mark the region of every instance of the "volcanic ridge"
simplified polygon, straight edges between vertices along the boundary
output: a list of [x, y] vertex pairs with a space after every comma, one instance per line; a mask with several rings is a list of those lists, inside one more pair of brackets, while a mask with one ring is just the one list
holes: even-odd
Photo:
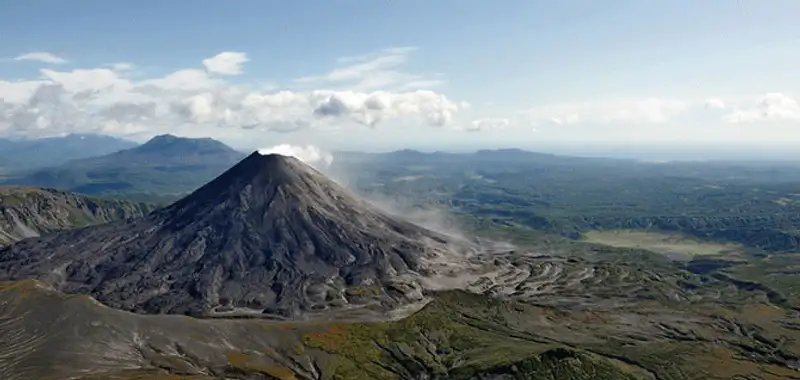
[[474, 250], [473, 246], [380, 211], [296, 158], [273, 154], [263, 155], [255, 152], [218, 177], [177, 202], [143, 217], [83, 228], [24, 240], [0, 251], [0, 280], [37, 279], [65, 292], [87, 294], [110, 307], [142, 313], [177, 313], [207, 316], [253, 315], [301, 318], [311, 315], [332, 315], [333, 309], [355, 314], [364, 311], [390, 311], [424, 299], [423, 287], [418, 279], [437, 275], [437, 268], [462, 261]]

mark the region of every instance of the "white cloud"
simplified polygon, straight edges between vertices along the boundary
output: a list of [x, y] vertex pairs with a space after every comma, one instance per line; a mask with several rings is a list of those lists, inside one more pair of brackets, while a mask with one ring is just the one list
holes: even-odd
[[565, 114], [567, 115], [559, 116], [555, 116], [550, 118], [550, 121], [554, 124], [560, 125], [565, 124], [576, 124], [580, 122], [580, 118], [581, 117], [576, 114]]
[[359, 55], [339, 57], [336, 63], [344, 64], [348, 64], [356, 62], [362, 62], [372, 60], [383, 55], [408, 55], [418, 50], [418, 47], [408, 46], [401, 46], [399, 47], [391, 47]]
[[658, 124], [669, 122], [674, 116], [681, 114], [688, 109], [689, 105], [686, 101], [655, 98], [646, 98], [644, 99], [632, 99], [602, 100], [587, 102], [555, 104], [536, 107], [525, 112], [529, 120], [534, 123], [569, 124], [641, 123]]
[[237, 75], [242, 74], [242, 65], [248, 61], [247, 54], [240, 52], [223, 52], [215, 56], [205, 59], [202, 62], [208, 72], [211, 73], [226, 75]]
[[[451, 125], [459, 111], [467, 107], [468, 103], [454, 101], [440, 93], [428, 90], [403, 90], [400, 82], [392, 81], [388, 86], [372, 82], [373, 90], [360, 89], [357, 85], [365, 80], [364, 76], [355, 72], [375, 72], [368, 68], [340, 71], [333, 77], [357, 79], [353, 88], [342, 86], [332, 89], [299, 88], [273, 91], [262, 86], [234, 84], [212, 74], [240, 72], [241, 57], [234, 59], [223, 53], [202, 61], [208, 70], [189, 67], [155, 77], [141, 78], [132, 76], [128, 70], [134, 66], [128, 63], [113, 65], [109, 68], [84, 68], [64, 71], [41, 69], [38, 77], [25, 80], [0, 80], [0, 135], [20, 135], [30, 137], [51, 136], [74, 132], [96, 132], [120, 135], [132, 134], [151, 135], [168, 132], [190, 135], [224, 136], [250, 130], [288, 132], [311, 128], [318, 129], [340, 128], [359, 125], [374, 127], [385, 124], [423, 124], [438, 127]], [[369, 59], [388, 54], [407, 54], [411, 49], [398, 49], [382, 51]], [[364, 57], [352, 59], [355, 64], [364, 63]]]
[[14, 60], [21, 61], [36, 61], [53, 64], [64, 64], [70, 62], [63, 58], [47, 52], [32, 52], [30, 53], [23, 54], [14, 58]]
[[286, 156], [294, 157], [305, 163], [315, 167], [320, 166], [327, 167], [332, 163], [333, 157], [330, 153], [326, 152], [315, 146], [310, 145], [304, 146], [286, 144], [282, 144], [272, 147], [259, 149], [258, 153], [262, 155], [275, 154]]
[[451, 123], [454, 115], [459, 109], [459, 104], [451, 101], [445, 96], [431, 91], [419, 90], [421, 91], [399, 93], [381, 92], [383, 91], [368, 93], [348, 91], [338, 92], [318, 91], [312, 94], [313, 114], [319, 118], [346, 118], [360, 124], [372, 127], [384, 120], [403, 116], [418, 115], [428, 124], [434, 126], [444, 126]]
[[201, 91], [224, 85], [224, 81], [209, 77], [205, 71], [197, 69], [182, 69], [169, 74], [160, 78], [154, 78], [141, 81], [137, 86], [141, 89], [147, 89], [159, 91], [169, 91], [186, 92]]
[[705, 101], [705, 107], [711, 109], [724, 109], [726, 106], [725, 101], [719, 98], [710, 98]]
[[397, 91], [420, 90], [430, 89], [443, 85], [444, 81], [440, 75], [423, 75], [406, 73], [398, 69], [407, 62], [410, 54], [416, 51], [416, 47], [396, 47], [381, 50], [373, 53], [351, 57], [342, 57], [337, 60], [342, 66], [322, 75], [308, 76], [296, 79], [297, 84], [323, 84], [327, 86], [342, 86], [352, 90], [365, 91], [373, 91], [379, 89], [389, 89]]
[[0, 100], [4, 100], [5, 102], [18, 103], [26, 102], [40, 85], [47, 83], [39, 80], [17, 81], [5, 81], [0, 78]]
[[40, 71], [44, 80], [61, 85], [68, 91], [73, 92], [78, 92], [90, 90], [105, 90], [114, 86], [123, 86], [130, 89], [130, 82], [119, 77], [117, 73], [109, 69], [97, 68], [99, 69], [79, 69], [66, 72], [62, 72], [46, 69]]
[[217, 116], [225, 116], [225, 104], [219, 101], [219, 99], [209, 92], [204, 92], [181, 99], [172, 104], [173, 110], [191, 122], [200, 124], [218, 121]]
[[800, 121], [800, 104], [793, 98], [787, 94], [775, 92], [763, 95], [748, 104], [741, 105], [728, 114], [722, 117], [722, 121], [728, 123], [750, 123], [762, 121]]
[[498, 131], [502, 130], [508, 127], [511, 123], [509, 119], [505, 118], [487, 118], [474, 120], [467, 126], [460, 128], [469, 132], [477, 132]]
[[134, 64], [126, 62], [118, 62], [120, 63], [115, 63], [111, 65], [112, 69], [116, 71], [125, 71], [132, 70], [135, 66]]
[[428, 91], [421, 91], [400, 93], [380, 92], [369, 93], [348, 91], [317, 90], [308, 93], [288, 91], [273, 93], [260, 93], [252, 92], [226, 98], [219, 93], [205, 92], [178, 99], [170, 104], [171, 109], [185, 121], [193, 123], [212, 123], [216, 125], [287, 132], [315, 126], [357, 124], [374, 127], [383, 122], [404, 117], [416, 117], [431, 126], [444, 126], [450, 124], [460, 105], [449, 100], [443, 95]]

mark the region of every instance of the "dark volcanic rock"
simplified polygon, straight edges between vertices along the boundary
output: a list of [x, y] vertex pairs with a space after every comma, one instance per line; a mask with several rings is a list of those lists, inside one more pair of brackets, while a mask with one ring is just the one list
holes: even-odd
[[345, 290], [372, 295], [385, 306], [400, 300], [384, 290], [398, 275], [412, 274], [425, 268], [427, 260], [450, 252], [451, 246], [443, 236], [376, 210], [312, 168], [294, 158], [254, 153], [231, 169], [185, 198], [143, 218], [90, 227], [22, 241], [0, 251], [0, 279], [38, 278], [64, 291], [89, 294], [111, 307], [149, 313], [179, 313], [208, 314], [216, 309], [229, 310], [238, 308], [276, 310], [281, 314], [296, 314], [300, 311], [346, 305]]

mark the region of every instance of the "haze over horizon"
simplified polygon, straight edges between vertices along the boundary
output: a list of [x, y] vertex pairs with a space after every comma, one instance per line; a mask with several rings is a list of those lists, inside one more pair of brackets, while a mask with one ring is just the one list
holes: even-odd
[[[36, 138], [74, 133], [102, 133], [142, 142], [157, 134], [215, 138], [244, 150], [287, 144], [373, 151], [400, 149], [449, 150], [512, 147], [571, 154], [631, 156], [652, 159], [694, 158], [797, 159], [794, 146], [800, 142], [798, 92], [800, 80], [795, 73], [798, 54], [794, 46], [800, 30], [794, 19], [800, 3], [789, 1], [745, 2], [709, 1], [701, 3], [655, 1], [546, 3], [539, 1], [511, 1], [500, 6], [478, 1], [322, 4], [300, 1], [282, 5], [253, 1], [185, 7], [178, 3], [109, 3], [93, 1], [36, 6], [35, 2], [0, 3], [0, 31], [10, 42], [0, 47], [0, 137]], [[342, 22], [358, 14], [357, 22]]]
[[800, 59], [800, 0], [615, 0], [484, 0], [194, 1], [0, 0], [0, 240], [0, 380], [328, 379], [659, 380], [800, 379]]

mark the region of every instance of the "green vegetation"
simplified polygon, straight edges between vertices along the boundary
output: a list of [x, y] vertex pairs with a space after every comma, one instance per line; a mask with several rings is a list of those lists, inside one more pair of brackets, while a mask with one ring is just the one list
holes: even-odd
[[[129, 314], [103, 308], [84, 298], [63, 299], [41, 296], [42, 289], [27, 282], [22, 285], [0, 284], [0, 318], [19, 324], [22, 315], [36, 315], [37, 329], [10, 330], [8, 337], [62, 350], [54, 354], [40, 348], [33, 358], [44, 364], [57, 357], [84, 360], [64, 352], [79, 351], [86, 339], [101, 339], [107, 346], [122, 347], [122, 357], [142, 358], [142, 370], [119, 369], [103, 361], [105, 373], [83, 373], [79, 379], [424, 379], [741, 379], [787, 380], [800, 376], [800, 196], [800, 171], [790, 166], [759, 167], [718, 163], [646, 164], [615, 160], [589, 160], [510, 151], [483, 152], [472, 155], [425, 154], [405, 150], [360, 161], [358, 188], [364, 193], [413, 202], [410, 206], [435, 207], [451, 212], [462, 233], [514, 243], [519, 252], [499, 256], [486, 266], [512, 268], [529, 280], [505, 293], [490, 289], [479, 295], [456, 290], [427, 294], [434, 300], [410, 317], [382, 322], [271, 322], [255, 319], [214, 321]], [[91, 326], [91, 334], [54, 340], [49, 336], [28, 336], [54, 325], [54, 336], [79, 324]], [[350, 286], [343, 291], [347, 300], [373, 300], [380, 287]], [[28, 202], [16, 195], [7, 197], [9, 208]], [[345, 167], [356, 159], [337, 156], [336, 163]], [[71, 222], [84, 222], [80, 214]]]
[[[9, 321], [0, 337], [0, 349], [26, 349], [26, 360], [39, 362], [38, 372], [30, 372], [31, 378], [128, 379], [345, 379], [614, 379], [790, 379], [798, 376], [794, 364], [800, 356], [800, 336], [792, 310], [758, 301], [758, 291], [750, 292], [750, 302], [736, 304], [724, 294], [717, 302], [675, 303], [641, 299], [635, 304], [607, 309], [574, 309], [540, 306], [459, 291], [444, 291], [420, 311], [402, 320], [370, 323], [316, 322], [268, 322], [250, 319], [211, 322], [179, 316], [138, 315], [105, 308], [86, 297], [65, 297], [31, 281], [15, 284], [0, 284], [0, 316]], [[0, 366], [10, 363], [27, 372], [38, 368], [0, 357]], [[98, 339], [117, 348], [112, 355], [95, 346]], [[74, 328], [90, 330], [91, 334], [71, 334]], [[26, 324], [35, 323], [38, 329], [19, 329]], [[53, 360], [69, 360], [69, 367]], [[116, 358], [126, 358], [122, 366]], [[135, 362], [141, 369], [130, 369]]]
[[751, 287], [760, 286], [776, 293], [776, 297], [783, 300], [792, 307], [800, 309], [800, 263], [800, 253], [781, 253], [770, 255], [764, 258], [752, 259], [746, 263], [727, 267], [721, 270], [727, 275], [742, 281], [746, 285]]
[[[564, 157], [512, 150], [498, 150], [468, 154], [426, 153], [404, 151], [380, 155], [350, 155], [334, 161], [342, 172], [358, 168], [358, 187], [363, 194], [380, 194], [381, 199], [396, 198], [416, 206], [445, 208], [458, 214], [467, 225], [482, 223], [526, 228], [576, 239], [593, 230], [641, 230], [679, 233], [699, 239], [741, 244], [751, 250], [782, 251], [800, 250], [800, 172], [795, 164], [691, 163], [653, 164], [622, 160]], [[421, 178], [419, 167], [429, 168]], [[415, 175], [414, 180], [395, 181]]]
[[512, 379], [640, 379], [636, 372], [609, 360], [583, 351], [570, 349], [556, 342], [540, 340], [521, 332], [515, 332], [506, 325], [507, 313], [513, 313], [517, 318], [524, 309], [520, 304], [516, 310], [506, 303], [462, 292], [448, 292], [416, 314], [396, 322], [361, 324], [331, 324], [324, 329], [304, 334], [303, 341], [307, 347], [321, 350], [329, 354], [323, 372], [329, 379], [393, 379], [399, 374], [414, 376], [424, 373], [435, 379], [472, 379], [490, 376]]

